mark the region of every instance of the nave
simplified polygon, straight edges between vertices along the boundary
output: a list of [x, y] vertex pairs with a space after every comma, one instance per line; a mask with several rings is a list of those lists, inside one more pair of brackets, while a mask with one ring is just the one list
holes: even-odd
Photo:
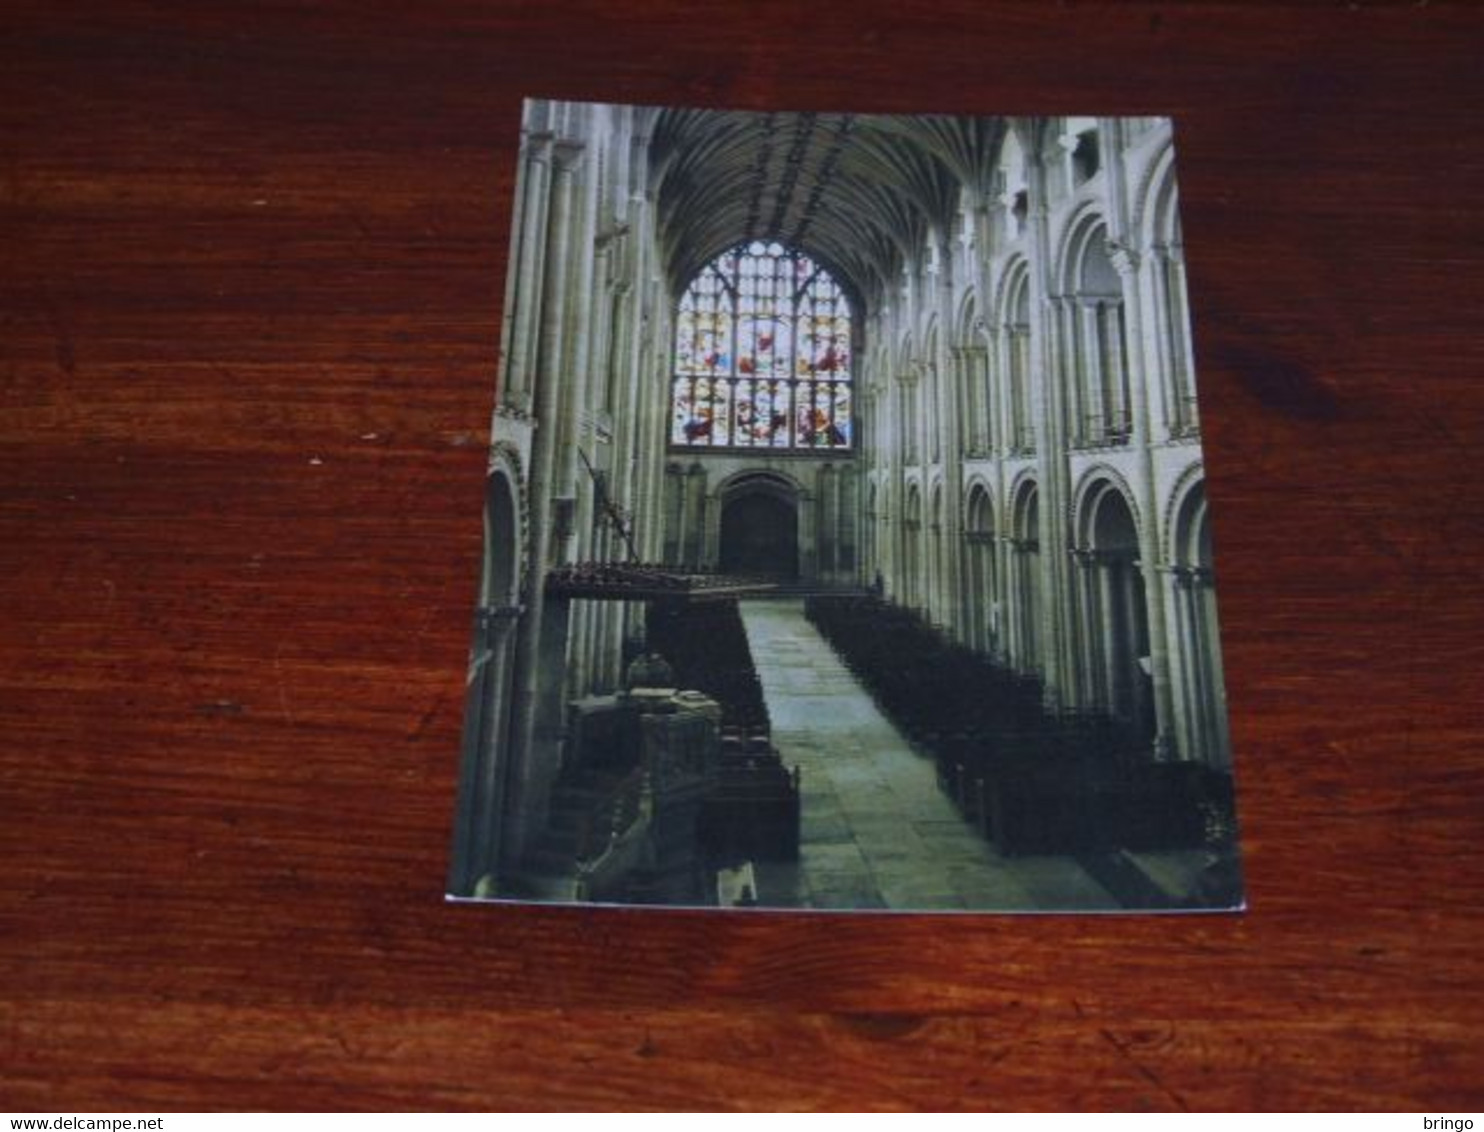
[[[756, 113], [535, 102], [526, 108], [489, 469], [485, 564], [468, 673], [468, 719], [448, 891], [456, 895], [648, 903], [1029, 907], [1162, 907], [1191, 888], [1188, 865], [1136, 855], [1208, 850], [1232, 866], [1195, 904], [1225, 908], [1240, 894], [1210, 529], [1190, 345], [1171, 124], [1160, 118], [963, 118]], [[769, 607], [744, 599], [751, 649], [738, 612], [715, 608], [734, 585], [860, 599], [825, 633], [847, 657], [842, 670], [801, 624], [771, 632]], [[829, 713], [816, 701], [849, 670], [876, 699]], [[698, 656], [674, 628], [711, 605]], [[926, 874], [912, 863], [941, 842], [949, 862]], [[835, 750], [822, 727], [862, 726]], [[1047, 891], [1048, 860], [1076, 865]], [[752, 662], [770, 689], [771, 730]]]
[[1103, 910], [1123, 905], [1071, 856], [1004, 858], [960, 816], [938, 785], [932, 760], [917, 753], [805, 617], [801, 600], [752, 600], [741, 603], [742, 617], [773, 727], [773, 741], [785, 763], [799, 767], [801, 786], [800, 853], [798, 863], [756, 863], [758, 898], [763, 905], [831, 909], [1023, 910]]

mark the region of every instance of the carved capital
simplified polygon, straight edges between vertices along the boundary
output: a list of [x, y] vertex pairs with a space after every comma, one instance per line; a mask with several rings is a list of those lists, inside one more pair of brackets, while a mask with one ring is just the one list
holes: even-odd
[[586, 144], [580, 140], [563, 138], [555, 141], [552, 145], [551, 150], [555, 168], [558, 173], [571, 173], [576, 169], [586, 149]]
[[495, 408], [495, 415], [500, 418], [525, 423], [531, 420], [531, 397], [528, 391], [523, 390], [511, 394], [508, 401], [504, 401]]
[[479, 630], [488, 633], [507, 631], [515, 624], [524, 612], [524, 606], [519, 604], [502, 604], [493, 606], [481, 606], [476, 609], [476, 623]]
[[1122, 278], [1128, 279], [1137, 271], [1140, 260], [1139, 253], [1121, 241], [1109, 240], [1106, 245], [1109, 257], [1115, 269]]
[[1213, 572], [1208, 567], [1176, 565], [1169, 567], [1168, 571], [1175, 585], [1179, 588], [1185, 590], [1191, 590], [1207, 587], [1213, 584], [1214, 580]]
[[532, 164], [543, 164], [549, 157], [554, 135], [548, 131], [532, 131], [526, 133], [522, 140], [522, 151], [527, 161]]

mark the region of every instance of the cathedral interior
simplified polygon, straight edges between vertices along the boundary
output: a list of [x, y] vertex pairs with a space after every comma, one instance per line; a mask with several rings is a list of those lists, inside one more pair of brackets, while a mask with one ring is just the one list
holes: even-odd
[[1231, 770], [1170, 121], [1160, 118], [1013, 118], [740, 112], [529, 101], [524, 114], [487, 490], [484, 566], [467, 681], [466, 726], [448, 891], [455, 897], [829, 909], [1042, 910], [1226, 908], [1241, 904]]

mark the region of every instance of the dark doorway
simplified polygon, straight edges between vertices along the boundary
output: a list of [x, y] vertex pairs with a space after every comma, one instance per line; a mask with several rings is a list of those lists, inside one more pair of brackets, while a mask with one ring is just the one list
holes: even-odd
[[725, 503], [721, 518], [720, 555], [723, 572], [764, 576], [785, 580], [798, 578], [798, 551], [797, 510], [793, 503], [773, 493], [754, 491], [734, 496]]

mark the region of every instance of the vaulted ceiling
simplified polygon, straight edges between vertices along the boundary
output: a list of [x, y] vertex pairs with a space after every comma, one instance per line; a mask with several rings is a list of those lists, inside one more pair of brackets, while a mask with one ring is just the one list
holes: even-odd
[[799, 248], [829, 268], [858, 302], [870, 303], [899, 275], [906, 256], [921, 246], [929, 228], [951, 229], [963, 187], [990, 188], [1007, 119], [665, 110], [659, 116], [652, 131], [651, 171], [656, 190], [662, 243], [672, 286], [678, 291], [713, 257], [744, 240], [775, 239]]

